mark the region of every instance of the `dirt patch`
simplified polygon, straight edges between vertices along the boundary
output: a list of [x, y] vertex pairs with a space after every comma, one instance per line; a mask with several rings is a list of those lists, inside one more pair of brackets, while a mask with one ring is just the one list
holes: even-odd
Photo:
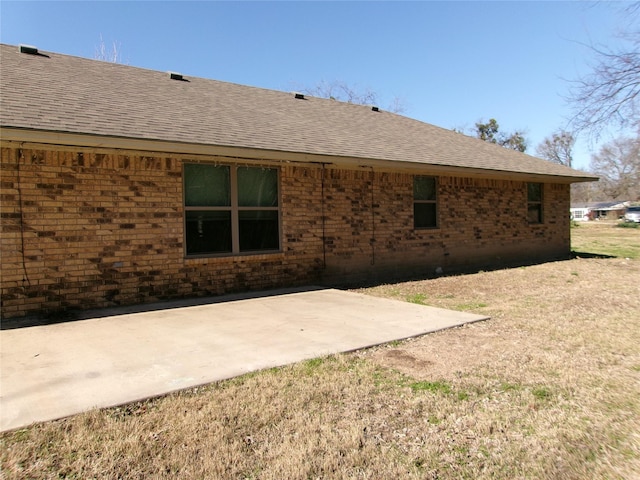
[[422, 358], [418, 358], [411, 354], [406, 350], [393, 349], [381, 353], [378, 358], [381, 360], [381, 363], [391, 367], [400, 368], [406, 371], [417, 372], [428, 370], [434, 365], [434, 361], [426, 354], [421, 355]]
[[450, 332], [439, 332], [430, 336], [429, 342], [425, 342], [423, 338], [410, 340], [404, 343], [401, 348], [394, 348], [389, 350], [385, 348], [375, 349], [368, 353], [372, 359], [387, 367], [394, 368], [417, 379], [444, 378], [461, 374], [479, 367], [488, 362], [492, 362], [499, 358], [503, 358], [512, 351], [495, 330], [482, 324], [473, 324], [458, 328]]

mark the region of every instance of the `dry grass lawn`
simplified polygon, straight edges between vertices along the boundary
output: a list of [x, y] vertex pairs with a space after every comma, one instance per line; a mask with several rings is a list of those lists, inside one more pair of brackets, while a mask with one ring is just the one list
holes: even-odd
[[0, 435], [2, 478], [85, 478], [362, 479], [640, 479], [640, 229], [622, 229], [609, 224], [588, 224], [572, 230], [575, 249], [585, 253], [610, 254], [617, 258], [583, 258], [521, 268], [381, 286], [359, 290], [367, 294], [490, 315], [492, 320], [350, 354], [333, 356], [261, 372], [140, 403], [88, 413]]

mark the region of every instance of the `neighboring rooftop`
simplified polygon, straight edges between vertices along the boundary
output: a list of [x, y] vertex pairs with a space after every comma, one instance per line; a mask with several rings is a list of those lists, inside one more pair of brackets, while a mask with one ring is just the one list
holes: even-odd
[[194, 77], [182, 73], [153, 71], [129, 66], [41, 51], [21, 53], [19, 46], [0, 45], [0, 124], [2, 128], [32, 130], [208, 146], [234, 147], [376, 161], [431, 165], [496, 172], [513, 172], [517, 174], [553, 176], [559, 181], [593, 181], [594, 176], [403, 116], [366, 106]]
[[605, 201], [601, 202], [590, 202], [572, 203], [570, 208], [578, 208], [596, 210], [616, 210], [623, 209], [630, 205], [630, 201]]

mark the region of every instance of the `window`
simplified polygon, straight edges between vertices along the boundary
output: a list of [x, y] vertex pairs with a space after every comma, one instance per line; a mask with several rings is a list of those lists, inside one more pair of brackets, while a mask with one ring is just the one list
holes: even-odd
[[543, 185], [540, 183], [527, 183], [527, 193], [528, 207], [527, 218], [529, 223], [542, 223], [543, 219], [543, 210], [542, 206], [543, 198]]
[[416, 176], [414, 179], [414, 228], [435, 228], [438, 226], [437, 217], [437, 181], [436, 177], [422, 176]]
[[571, 219], [578, 219], [582, 220], [586, 215], [586, 212], [583, 210], [574, 210], [573, 215], [572, 213]]
[[279, 250], [280, 240], [279, 226], [278, 171], [274, 168], [245, 167], [199, 164], [184, 164], [185, 239], [186, 255], [207, 255], [270, 251]]

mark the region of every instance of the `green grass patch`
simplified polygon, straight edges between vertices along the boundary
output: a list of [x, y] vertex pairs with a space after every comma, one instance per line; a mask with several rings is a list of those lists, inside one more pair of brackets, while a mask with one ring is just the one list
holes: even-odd
[[438, 425], [442, 423], [442, 419], [434, 415], [429, 415], [427, 421], [428, 419], [428, 423], [432, 425]]
[[533, 397], [534, 396], [537, 400], [542, 401], [544, 401], [549, 400], [552, 396], [551, 390], [549, 388], [545, 387], [537, 387], [532, 390]]
[[425, 301], [426, 301], [427, 296], [426, 295], [422, 293], [418, 293], [418, 294], [409, 295], [405, 298], [407, 302], [421, 305], [426, 305]]
[[401, 373], [396, 370], [380, 367], [376, 367], [371, 375], [375, 386], [379, 388], [384, 387], [394, 389], [400, 387], [404, 387], [407, 383], [406, 377]]
[[640, 259], [640, 237], [637, 236], [640, 232], [640, 224], [635, 224], [631, 222], [613, 224], [591, 224], [583, 226], [579, 232], [572, 233], [572, 250], [578, 258], [583, 255], [601, 255], [611, 257], [635, 259]]
[[316, 358], [308, 360], [307, 360], [303, 362], [305, 369], [312, 370], [316, 369], [324, 363], [324, 358]]
[[308, 375], [312, 375], [328, 366], [329, 363], [337, 361], [335, 355], [329, 355], [329, 356], [310, 359], [302, 362], [300, 366], [304, 374]]
[[618, 223], [617, 226], [619, 228], [628, 228], [635, 229], [640, 228], [640, 223], [632, 222], [620, 222], [622, 223]]
[[521, 386], [517, 384], [507, 383], [509, 382], [503, 382], [500, 386], [500, 390], [504, 392], [508, 392], [517, 391], [521, 390]]
[[458, 400], [463, 401], [468, 400], [469, 398], [469, 393], [464, 391], [458, 391], [456, 395]]
[[448, 383], [441, 381], [436, 381], [432, 382], [428, 381], [422, 381], [420, 382], [414, 382], [409, 385], [411, 389], [415, 392], [425, 391], [436, 394], [448, 394], [452, 393], [452, 388]]
[[623, 258], [636, 259], [640, 258], [640, 243], [636, 246], [622, 247], [610, 247], [606, 249], [610, 252], [608, 254], [615, 257], [619, 258]]

